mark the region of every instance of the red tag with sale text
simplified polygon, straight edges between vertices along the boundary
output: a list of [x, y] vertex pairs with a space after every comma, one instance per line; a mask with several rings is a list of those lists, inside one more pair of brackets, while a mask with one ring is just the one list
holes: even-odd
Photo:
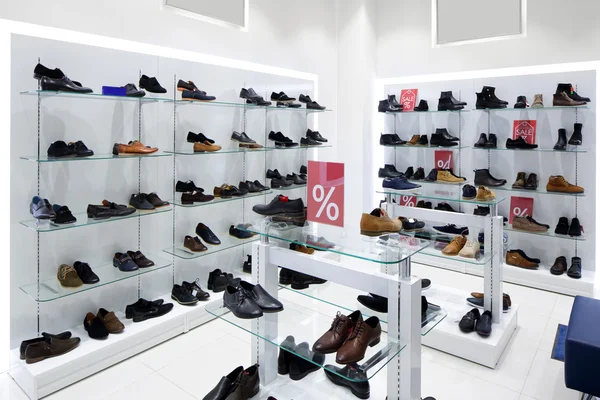
[[309, 221], [342, 227], [344, 226], [344, 164], [328, 162], [308, 161], [308, 195], [307, 218]]
[[418, 93], [418, 89], [405, 89], [401, 91], [400, 99], [400, 103], [401, 103], [403, 107], [403, 111], [413, 111], [416, 104], [416, 101]]
[[515, 120], [513, 124], [513, 128], [512, 139], [514, 140], [519, 137], [523, 137], [527, 143], [532, 144], [536, 144], [536, 130], [537, 120]]
[[513, 224], [512, 223], [515, 216], [522, 217], [533, 216], [533, 207], [534, 199], [532, 198], [521, 197], [511, 196], [510, 207], [509, 223]]
[[453, 152], [446, 150], [435, 150], [435, 168], [439, 170], [444, 169], [453, 169]]
[[415, 207], [417, 202], [417, 197], [415, 196], [405, 195], [401, 195], [400, 197], [400, 201], [399, 205], [402, 206], [411, 207]]

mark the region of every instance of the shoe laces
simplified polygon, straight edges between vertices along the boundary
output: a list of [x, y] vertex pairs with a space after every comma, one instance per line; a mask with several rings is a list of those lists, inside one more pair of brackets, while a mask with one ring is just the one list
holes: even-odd
[[470, 239], [466, 242], [465, 247], [475, 247], [475, 241], [471, 239]]
[[359, 321], [353, 330], [351, 334], [348, 339], [349, 340], [356, 338], [359, 339], [361, 338], [364, 332], [365, 328], [365, 324], [363, 321]]
[[76, 273], [75, 269], [71, 266], [67, 266], [67, 267], [61, 269], [61, 277], [63, 280], [66, 279], [67, 274], [68, 274], [72, 272]]
[[342, 318], [342, 314], [338, 311], [331, 325], [330, 330], [331, 331], [335, 331], [338, 326], [339, 325], [340, 325]]

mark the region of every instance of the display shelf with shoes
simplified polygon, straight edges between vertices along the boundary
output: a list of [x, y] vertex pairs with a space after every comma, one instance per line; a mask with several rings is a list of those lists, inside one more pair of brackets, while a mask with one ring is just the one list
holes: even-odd
[[384, 147], [394, 148], [401, 149], [414, 149], [437, 150], [448, 150], [457, 151], [467, 149], [471, 146], [464, 145], [460, 145], [449, 147], [438, 146], [432, 145], [423, 146], [417, 145], [418, 146], [405, 144], [403, 145], [381, 145]]
[[20, 221], [20, 224], [32, 230], [42, 233], [53, 232], [68, 229], [72, 229], [87, 226], [111, 222], [135, 218], [152, 216], [152, 215], [170, 212], [174, 209], [172, 206], [154, 208], [153, 210], [136, 210], [131, 214], [124, 216], [118, 216], [105, 219], [98, 219], [88, 218], [87, 213], [80, 213], [72, 214], [77, 218], [76, 222], [69, 224], [56, 224], [49, 220], [45, 221], [39, 220], [32, 220]]
[[[292, 111], [301, 112], [306, 114], [331, 112], [334, 110], [328, 109], [312, 109], [283, 106], [269, 105], [258, 105], [241, 102], [229, 102], [219, 101], [201, 102], [183, 99], [181, 100], [175, 100], [176, 106], [185, 105], [190, 105], [214, 107], [227, 107], [242, 108], [246, 110], [266, 110], [270, 112], [275, 111]], [[168, 100], [173, 102], [173, 98]]]
[[558, 150], [551, 148], [542, 148], [526, 149], [514, 148], [498, 147], [494, 148], [476, 147], [474, 145], [473, 150], [490, 151], [504, 151], [527, 152], [555, 153], [586, 153], [589, 151], [585, 148], [581, 148], [580, 146], [569, 146], [564, 150]]
[[211, 151], [195, 152], [190, 143], [190, 147], [185, 149], [168, 150], [164, 153], [185, 156], [190, 156], [224, 154], [241, 154], [256, 153], [260, 153], [268, 151], [272, 151], [273, 149], [267, 147], [257, 148], [238, 147], [226, 148], [216, 151]]
[[330, 144], [314, 145], [304, 145], [300, 144], [299, 146], [289, 147], [288, 147], [266, 146], [267, 151], [278, 151], [303, 150], [309, 150], [318, 149], [331, 148], [334, 146]]
[[219, 245], [206, 244], [207, 250], [199, 252], [194, 252], [188, 249], [183, 246], [183, 239], [182, 237], [180, 243], [177, 243], [172, 247], [167, 248], [163, 250], [165, 252], [181, 259], [194, 259], [210, 255], [250, 243], [258, 239], [257, 237], [244, 239], [239, 239], [228, 234], [228, 232], [222, 232], [217, 235], [221, 242]]
[[591, 108], [587, 105], [581, 105], [579, 106], [554, 106], [540, 107], [518, 108], [505, 108], [483, 109], [473, 109], [470, 111], [493, 112], [536, 112], [540, 111], [542, 112], [554, 110], [560, 111], [561, 110], [576, 109], [578, 110], [585, 109], [583, 110]]
[[21, 156], [20, 159], [30, 161], [42, 163], [68, 162], [85, 161], [108, 160], [119, 160], [136, 159], [145, 158], [168, 157], [172, 157], [171, 153], [158, 151], [158, 152], [146, 154], [123, 154], [116, 156], [112, 154], [95, 154], [91, 156], [83, 157], [67, 157], [57, 158], [44, 155], [36, 156]]
[[121, 271], [111, 263], [98, 266], [91, 265], [93, 272], [99, 277], [99, 282], [92, 284], [84, 284], [78, 287], [72, 288], [62, 286], [55, 277], [35, 283], [25, 285], [20, 287], [21, 290], [34, 300], [38, 302], [47, 302], [74, 295], [118, 282], [136, 277], [171, 266], [171, 262], [151, 253], [143, 253], [150, 259], [155, 262], [153, 266], [146, 268], [140, 268], [134, 271], [128, 272]]
[[399, 112], [401, 113], [393, 112], [386, 112], [386, 114], [397, 115], [401, 116], [408, 115], [430, 114], [445, 113], [467, 113], [471, 111], [472, 110], [468, 110], [463, 109], [459, 110], [431, 110], [425, 111], [403, 112]]
[[552, 227], [547, 231], [543, 232], [539, 232], [531, 231], [520, 229], [515, 228], [512, 224], [510, 224], [504, 227], [505, 230], [514, 232], [519, 233], [527, 234], [536, 235], [555, 238], [560, 239], [578, 241], [586, 241], [586, 235], [584, 234], [577, 236], [571, 236], [567, 234], [558, 234], [554, 232]]
[[520, 193], [524, 195], [548, 195], [555, 196], [578, 197], [585, 197], [587, 193], [576, 193], [556, 192], [548, 191], [541, 184], [536, 190], [532, 190], [514, 189], [510, 186], [502, 186], [494, 187], [493, 190], [502, 191], [513, 192]]
[[[413, 196], [419, 199], [437, 200], [441, 202], [452, 202], [469, 204], [488, 205], [494, 206], [504, 202], [507, 198], [496, 196], [496, 199], [484, 201], [479, 201], [475, 199], [463, 199], [461, 194], [446, 192], [443, 194], [433, 193], [435, 194], [422, 193], [416, 189], [410, 192], [393, 190], [394, 189], [377, 189], [375, 193], [392, 196]], [[394, 203], [399, 203], [399, 201], [395, 199]]]
[[38, 96], [43, 99], [52, 98], [67, 99], [71, 98], [76, 99], [85, 99], [127, 101], [134, 102], [138, 102], [142, 104], [165, 102], [173, 102], [173, 98], [159, 97], [134, 97], [128, 96], [106, 95], [99, 93], [80, 93], [59, 91], [41, 90], [36, 90], [34, 91], [26, 91], [20, 92], [21, 95], [32, 96]]
[[180, 207], [189, 208], [205, 206], [224, 203], [234, 201], [238, 201], [258, 197], [265, 195], [270, 195], [274, 192], [272, 190], [263, 191], [254, 193], [250, 193], [240, 196], [234, 196], [227, 198], [217, 197], [210, 201], [202, 202], [195, 202], [192, 204], [183, 203], [181, 199], [181, 195], [179, 193], [176, 200], [169, 201], [176, 207]]

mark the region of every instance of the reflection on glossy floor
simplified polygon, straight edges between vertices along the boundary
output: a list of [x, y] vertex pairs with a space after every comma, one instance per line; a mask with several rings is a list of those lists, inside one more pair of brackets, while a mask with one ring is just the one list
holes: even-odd
[[[557, 323], [567, 324], [573, 298], [505, 283], [504, 291], [510, 294], [513, 301], [520, 305], [518, 327], [496, 369], [489, 369], [428, 348], [422, 347], [422, 392], [424, 396], [434, 396], [438, 400], [577, 400], [578, 394], [564, 387], [563, 363], [550, 359]], [[216, 320], [182, 335], [49, 396], [48, 400], [110, 399], [115, 400], [138, 398], [149, 400], [175, 399], [180, 400], [201, 400], [220, 378], [239, 365], [249, 366], [250, 360], [250, 334], [222, 321]], [[279, 379], [270, 392], [261, 391], [256, 399], [264, 400], [270, 395], [275, 395], [280, 400], [323, 399], [323, 390], [327, 391], [327, 399], [347, 399], [354, 398], [350, 393], [329, 383], [323, 373], [319, 371], [298, 382], [293, 382], [287, 378]], [[482, 279], [435, 268], [415, 266], [414, 273], [445, 285], [469, 292], [482, 289]], [[23, 400], [28, 399], [6, 374], [0, 374], [0, 399]], [[371, 399], [385, 400], [385, 371], [371, 380]]]

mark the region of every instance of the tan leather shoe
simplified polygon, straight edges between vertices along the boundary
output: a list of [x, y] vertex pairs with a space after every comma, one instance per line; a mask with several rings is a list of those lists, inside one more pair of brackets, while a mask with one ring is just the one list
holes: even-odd
[[463, 182], [466, 180], [465, 179], [457, 177], [453, 175], [448, 171], [442, 170], [437, 171], [437, 176], [436, 180], [440, 182], [444, 182], [455, 183]]
[[536, 222], [533, 218], [529, 217], [522, 217], [514, 216], [512, 224], [513, 228], [526, 231], [535, 232], [544, 232], [548, 231], [549, 227], [548, 225], [543, 225]]
[[563, 176], [557, 175], [559, 176], [550, 176], [549, 180], [547, 184], [546, 188], [548, 192], [553, 192], [576, 193], [584, 193], [584, 188], [568, 183]]
[[468, 240], [464, 246], [459, 252], [458, 255], [463, 257], [470, 258], [476, 258], [480, 253], [480, 244], [478, 241], [472, 240]]
[[328, 331], [323, 334], [314, 344], [312, 348], [313, 351], [323, 354], [328, 354], [336, 352], [344, 343], [351, 333], [355, 325], [363, 321], [361, 312], [357, 310], [347, 316], [344, 315], [338, 312], [331, 325]]
[[57, 278], [61, 286], [75, 288], [83, 285], [83, 283], [76, 271], [72, 266], [65, 264], [60, 264], [57, 274]]
[[527, 257], [524, 253], [516, 250], [511, 250], [506, 252], [506, 262], [507, 264], [527, 269], [539, 269], [539, 264], [535, 262], [531, 258]]
[[419, 142], [420, 136], [421, 135], [413, 135], [410, 140], [407, 144], [408, 145], [415, 145]]
[[125, 327], [115, 314], [106, 310], [107, 309], [100, 308], [96, 316], [101, 319], [104, 323], [109, 333], [118, 333], [124, 331]]
[[199, 252], [206, 251], [207, 247], [202, 243], [198, 237], [192, 237], [188, 235], [184, 237], [184, 247], [188, 249], [193, 252]]
[[459, 236], [455, 236], [451, 242], [442, 250], [442, 253], [449, 256], [455, 256], [459, 254], [459, 253], [465, 245], [467, 241], [466, 237], [465, 235], [461, 235]]
[[194, 152], [215, 152], [221, 150], [222, 147], [218, 145], [212, 144], [207, 141], [205, 141], [201, 143], [194, 143], [194, 144], [193, 148]]
[[315, 250], [313, 248], [309, 248], [303, 245], [296, 243], [291, 243], [290, 245], [290, 249], [296, 251], [306, 254], [311, 255], [313, 254]]
[[582, 106], [586, 104], [586, 102], [580, 101], [576, 101], [572, 99], [568, 96], [568, 94], [563, 91], [558, 94], [554, 94], [553, 99], [553, 106]]
[[398, 233], [402, 228], [402, 222], [398, 219], [392, 220], [383, 209], [374, 209], [371, 214], [363, 213], [361, 218], [360, 225], [361, 234], [368, 236], [378, 236], [387, 233]]
[[541, 94], [535, 94], [534, 96], [534, 100], [531, 106], [531, 108], [542, 108], [544, 107], [543, 102], [543, 95]]
[[515, 189], [524, 189], [525, 183], [527, 179], [526, 174], [525, 172], [518, 172], [515, 182], [512, 184], [512, 188]]
[[241, 148], [258, 149], [263, 148], [263, 146], [257, 143], [241, 143], [240, 141], [239, 146]]
[[113, 155], [124, 154], [149, 154], [158, 151], [158, 148], [147, 146], [138, 141], [132, 141], [127, 144], [128, 145], [115, 143], [113, 147]]
[[381, 335], [381, 326], [378, 317], [373, 316], [364, 321], [359, 321], [354, 327], [350, 335], [338, 350], [336, 356], [336, 362], [340, 364], [348, 364], [358, 362], [364, 358], [367, 348], [368, 347], [372, 347], [380, 343]]
[[476, 200], [481, 201], [490, 201], [495, 199], [495, 193], [488, 188], [484, 186], [479, 186], [476, 197]]

